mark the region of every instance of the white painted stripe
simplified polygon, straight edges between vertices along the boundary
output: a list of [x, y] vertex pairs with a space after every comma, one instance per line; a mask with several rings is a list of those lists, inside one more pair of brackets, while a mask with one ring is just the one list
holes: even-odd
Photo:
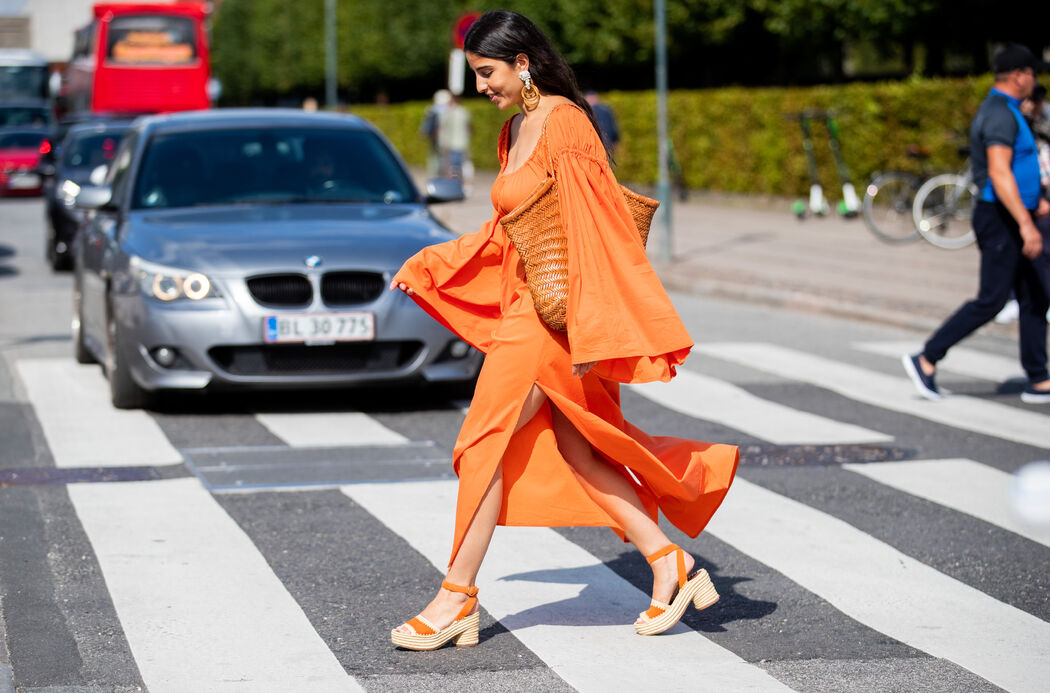
[[[970, 348], [954, 346], [937, 366], [938, 370], [964, 375], [995, 382], [1001, 382], [1017, 378], [1024, 378], [1024, 373], [1017, 358], [1010, 358]], [[914, 342], [900, 341], [864, 342], [853, 343], [854, 347], [862, 351], [899, 358], [904, 354], [913, 354], [921, 351], [921, 346]]]
[[388, 428], [364, 413], [354, 412], [316, 413], [257, 413], [254, 417], [275, 435], [293, 447], [323, 447], [402, 444], [409, 440], [405, 437]]
[[1045, 691], [1050, 675], [1050, 625], [1028, 613], [993, 598], [939, 572], [842, 521], [738, 478], [706, 531], [773, 568], [824, 599], [855, 620], [936, 657], [945, 658], [1010, 691]]
[[716, 422], [776, 444], [835, 444], [887, 442], [893, 440], [891, 436], [858, 426], [833, 420], [760, 398], [733, 384], [693, 372], [679, 369], [677, 376], [669, 383], [656, 382], [630, 386], [632, 390], [663, 406], [698, 419]]
[[107, 385], [98, 366], [76, 364], [72, 359], [26, 359], [17, 361], [17, 368], [44, 433], [57, 467], [160, 465], [179, 463], [182, 459], [152, 417], [144, 411], [115, 409], [110, 402]]
[[[499, 527], [486, 557], [479, 583], [481, 604], [565, 681], [582, 692], [618, 690], [693, 691], [698, 690], [779, 691], [789, 690], [765, 672], [680, 624], [668, 635], [649, 638], [638, 636], [631, 625], [650, 598], [615, 574], [592, 555], [548, 528]], [[343, 492], [407, 541], [442, 572], [446, 569], [452, 534], [457, 481], [434, 481], [343, 486]], [[415, 615], [406, 610], [422, 607], [433, 595], [420, 593], [418, 604], [405, 604], [405, 620]], [[639, 665], [645, 662], [659, 662], [653, 666]]]
[[825, 388], [857, 401], [900, 412], [953, 427], [1003, 439], [1050, 449], [1050, 416], [972, 397], [955, 395], [933, 402], [920, 398], [910, 380], [903, 376], [895, 377], [775, 345], [762, 343], [703, 343], [695, 345], [694, 350], [715, 357], [742, 364], [751, 368]]
[[152, 693], [195, 691], [293, 691], [302, 690], [357, 691], [364, 690], [348, 675], [248, 537], [193, 477], [161, 481], [69, 485], [68, 492], [97, 556], [113, 602], [145, 684]]
[[983, 464], [967, 459], [947, 459], [867, 464], [844, 464], [844, 468], [872, 479], [880, 483], [972, 516], [1050, 547], [1050, 530], [1037, 528], [1022, 522], [1011, 508], [1009, 499], [1011, 475]]

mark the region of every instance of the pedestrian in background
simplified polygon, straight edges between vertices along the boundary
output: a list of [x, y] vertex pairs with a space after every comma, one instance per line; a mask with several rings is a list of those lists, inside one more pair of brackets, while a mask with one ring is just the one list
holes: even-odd
[[473, 171], [470, 155], [472, 128], [470, 111], [462, 106], [457, 96], [451, 95], [449, 102], [440, 112], [437, 119], [437, 142], [441, 157], [442, 165], [441, 175], [456, 178], [463, 182], [465, 188], [469, 186]]
[[441, 175], [442, 165], [442, 158], [439, 143], [439, 120], [441, 112], [447, 107], [452, 97], [451, 92], [445, 89], [439, 89], [434, 94], [432, 103], [426, 107], [420, 126], [420, 135], [428, 141], [427, 164], [427, 172], [430, 177], [435, 177]]
[[973, 224], [981, 256], [980, 283], [977, 298], [966, 303], [930, 337], [921, 353], [901, 357], [905, 368], [922, 397], [936, 400], [943, 396], [935, 383], [936, 365], [954, 345], [994, 318], [1007, 302], [1012, 288], [1019, 302], [1020, 360], [1029, 380], [1020, 398], [1026, 403], [1050, 403], [1050, 376], [1047, 369], [1047, 313], [1050, 301], [1036, 262], [1043, 250], [1043, 240], [1034, 219], [1050, 212], [1050, 203], [1041, 196], [1039, 163], [1034, 136], [1020, 109], [1021, 102], [1032, 94], [1036, 83], [1035, 70], [1045, 67], [1026, 47], [1013, 44], [1001, 48], [992, 59], [996, 82], [972, 121], [970, 135], [974, 180], [980, 191], [973, 213]]
[[621, 136], [617, 120], [613, 109], [602, 101], [597, 91], [589, 90], [585, 94], [588, 105], [590, 105], [599, 128], [599, 133], [611, 159], [615, 160]]
[[[1031, 95], [1021, 102], [1020, 110], [1032, 131], [1035, 138], [1040, 171], [1040, 179], [1041, 197], [1047, 197], [1047, 192], [1050, 187], [1050, 142], [1047, 138], [1050, 131], [1043, 106], [1047, 89], [1040, 84], [1036, 84]], [[1050, 215], [1036, 218], [1036, 224], [1043, 237], [1043, 252], [1038, 262], [1038, 266], [1046, 286], [1050, 287], [1047, 271], [1050, 266]], [[993, 320], [998, 323], [1007, 324], [1016, 321], [1019, 315], [1019, 304], [1011, 292], [1011, 298]], [[1050, 322], [1050, 310], [1046, 316]]]
[[[477, 576], [496, 525], [610, 527], [645, 554], [653, 570], [652, 603], [634, 624], [639, 635], [657, 634], [676, 624], [690, 603], [705, 609], [719, 598], [705, 570], [693, 570], [695, 559], [670, 541], [657, 523], [658, 510], [685, 533], [696, 537], [719, 506], [735, 476], [738, 448], [669, 437], [652, 438], [623, 419], [618, 384], [670, 380], [692, 347], [691, 340], [652, 268], [613, 171], [593, 113], [579, 90], [571, 68], [534, 23], [514, 12], [494, 10], [474, 21], [463, 45], [479, 91], [501, 109], [519, 109], [503, 126], [497, 146], [501, 169], [491, 191], [495, 214], [478, 232], [423, 249], [405, 263], [391, 284], [416, 300], [430, 314], [487, 355], [454, 449], [452, 462], [460, 480], [450, 565], [439, 593], [417, 617], [393, 630], [390, 637], [397, 646], [418, 650], [436, 649], [452, 639], [459, 646], [478, 643]], [[535, 308], [521, 258], [499, 223], [553, 176], [557, 184], [561, 223], [568, 246], [566, 330], [548, 328]]]
[[[1045, 99], [1047, 90], [1042, 84], [1037, 84], [1031, 97], [1022, 103], [1022, 109], [1029, 120], [1036, 141], [1040, 171], [1041, 196], [1045, 199], [1050, 199], [1050, 118], [1045, 109], [1046, 104]], [[1043, 238], [1043, 251], [1040, 266], [1041, 274], [1046, 290], [1050, 294], [1050, 214], [1037, 218], [1036, 222]], [[1050, 322], [1050, 310], [1047, 311], [1047, 321]]]

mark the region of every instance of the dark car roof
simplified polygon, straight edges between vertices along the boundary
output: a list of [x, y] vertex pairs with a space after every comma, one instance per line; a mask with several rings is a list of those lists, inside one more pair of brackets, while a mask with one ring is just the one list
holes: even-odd
[[0, 103], [0, 107], [5, 108], [41, 108], [46, 110], [50, 107], [45, 99], [19, 99], [17, 100], [5, 100]]
[[131, 125], [130, 121], [97, 121], [93, 122], [78, 123], [70, 127], [65, 136], [68, 139], [85, 134], [124, 133], [130, 129]]
[[6, 137], [12, 135], [31, 134], [39, 136], [43, 140], [47, 135], [47, 128], [35, 127], [15, 126], [11, 127], [0, 128], [0, 136]]
[[295, 109], [261, 108], [232, 108], [182, 112], [142, 117], [135, 121], [135, 125], [153, 133], [187, 131], [206, 129], [233, 129], [255, 127], [337, 127], [376, 131], [370, 123], [356, 116], [345, 114], [303, 111]]

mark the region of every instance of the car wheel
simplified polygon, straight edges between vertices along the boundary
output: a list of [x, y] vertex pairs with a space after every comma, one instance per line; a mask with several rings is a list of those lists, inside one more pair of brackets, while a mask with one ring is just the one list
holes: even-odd
[[146, 407], [149, 402], [149, 393], [138, 385], [132, 378], [125, 355], [126, 346], [122, 342], [119, 324], [110, 310], [107, 314], [106, 332], [107, 342], [105, 369], [110, 388], [112, 406], [121, 409], [133, 409]]
[[54, 269], [56, 260], [55, 241], [55, 233], [52, 225], [48, 222], [45, 243], [45, 256], [50, 266]]
[[70, 251], [62, 254], [57, 251], [58, 238], [53, 224], [49, 224], [47, 233], [45, 254], [50, 266], [53, 271], [64, 271], [72, 269], [72, 261]]
[[93, 354], [89, 351], [84, 342], [83, 335], [83, 321], [82, 294], [79, 280], [74, 277], [73, 296], [73, 304], [72, 337], [74, 345], [74, 355], [77, 362], [81, 364], [90, 364], [98, 362]]

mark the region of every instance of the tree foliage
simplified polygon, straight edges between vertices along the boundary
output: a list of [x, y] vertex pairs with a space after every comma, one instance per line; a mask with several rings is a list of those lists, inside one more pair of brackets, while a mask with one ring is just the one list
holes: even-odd
[[[990, 41], [1019, 41], [1039, 50], [1046, 42], [1045, 27], [1050, 25], [1050, 3], [1032, 3], [1022, 0], [676, 0], [667, 0], [670, 77], [672, 88], [725, 85], [784, 85], [844, 81], [844, 50], [861, 42], [880, 53], [903, 55], [902, 73], [944, 74], [985, 71]], [[338, 78], [341, 96], [352, 101], [371, 100], [384, 93], [394, 102], [424, 97], [445, 82], [453, 22], [463, 13], [508, 6], [535, 20], [575, 67], [582, 83], [602, 90], [651, 88], [654, 33], [653, 0], [452, 0], [443, 4], [427, 0], [337, 0]], [[324, 0], [223, 0], [212, 19], [215, 73], [223, 80], [227, 103], [264, 103], [324, 93]]]

